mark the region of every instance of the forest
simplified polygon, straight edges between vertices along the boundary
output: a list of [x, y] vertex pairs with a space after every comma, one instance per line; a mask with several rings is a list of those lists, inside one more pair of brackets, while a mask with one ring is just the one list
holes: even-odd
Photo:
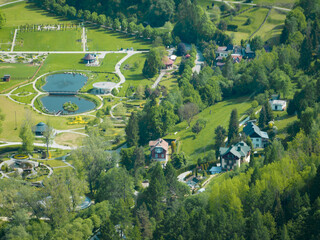
[[[256, 36], [249, 41], [256, 51], [256, 58], [236, 64], [228, 57], [223, 68], [214, 67], [216, 45], [229, 45], [233, 40], [215, 25], [196, 1], [184, 0], [149, 0], [145, 1], [123, 0], [77, 0], [33, 0], [36, 4], [56, 14], [96, 22], [100, 21], [102, 26], [109, 23], [111, 28], [126, 23], [127, 29], [141, 25], [143, 29], [160, 27], [167, 22], [175, 23], [172, 33], [155, 35], [153, 41], [160, 35], [162, 43], [149, 50], [142, 73], [149, 78], [155, 76], [160, 66], [166, 43], [175, 45], [178, 56], [191, 55], [182, 60], [178, 70], [177, 87], [169, 91], [165, 88], [152, 89], [146, 85], [143, 94], [147, 100], [142, 111], [132, 112], [125, 128], [127, 147], [117, 154], [106, 151], [108, 144], [102, 139], [98, 129], [90, 128], [82, 147], [72, 152], [71, 157], [75, 169], [52, 176], [44, 181], [45, 188], [37, 189], [21, 182], [0, 179], [0, 213], [10, 221], [0, 221], [0, 239], [88, 239], [99, 231], [99, 240], [133, 239], [183, 240], [192, 239], [242, 240], [267, 240], [320, 239], [320, 70], [319, 52], [320, 30], [320, 0], [300, 0], [287, 16], [279, 44], [269, 52], [264, 51], [262, 39]], [[166, 136], [176, 124], [186, 121], [196, 134], [206, 124], [200, 119], [194, 126], [190, 125], [194, 116], [221, 101], [236, 96], [251, 96], [263, 109], [258, 123], [263, 129], [268, 123], [268, 100], [274, 92], [290, 98], [287, 111], [288, 115], [297, 115], [297, 119], [287, 126], [287, 138], [280, 139], [270, 133], [270, 143], [261, 155], [252, 155], [250, 163], [225, 173], [211, 183], [204, 193], [193, 194], [188, 187], [177, 180], [178, 170], [186, 166], [186, 157], [183, 153], [173, 154], [173, 159], [163, 169], [159, 163], [151, 164], [143, 149], [149, 141]], [[217, 160], [217, 150], [225, 143], [221, 140], [228, 136], [230, 143], [245, 139], [239, 139], [237, 113], [233, 110], [228, 131], [221, 127], [210, 130], [217, 135], [213, 154], [194, 160], [201, 164]], [[81, 197], [85, 192], [95, 200], [95, 204], [84, 210], [76, 210]], [[197, 51], [196, 46], [203, 52], [205, 63], [199, 74], [193, 72]], [[193, 43], [191, 49], [187, 51], [183, 42]], [[141, 182], [148, 179], [149, 187], [143, 187]], [[234, 118], [237, 129], [231, 130]], [[165, 97], [159, 101], [160, 94]], [[256, 115], [253, 111], [248, 115]]]

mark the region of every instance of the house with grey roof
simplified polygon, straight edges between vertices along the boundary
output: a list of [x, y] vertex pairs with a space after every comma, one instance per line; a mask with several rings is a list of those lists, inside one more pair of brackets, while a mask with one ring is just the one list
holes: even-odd
[[250, 162], [251, 149], [250, 148], [245, 142], [242, 141], [228, 148], [222, 147], [219, 150], [221, 164], [221, 168], [224, 170], [232, 170], [236, 168], [236, 167], [240, 167], [241, 164], [245, 162], [247, 163]]
[[250, 122], [246, 123], [248, 124], [244, 127], [243, 131], [246, 136], [249, 136], [253, 144], [254, 148], [265, 148], [269, 141], [269, 138], [267, 132], [261, 131], [259, 127], [254, 124], [254, 123], [250, 121]]

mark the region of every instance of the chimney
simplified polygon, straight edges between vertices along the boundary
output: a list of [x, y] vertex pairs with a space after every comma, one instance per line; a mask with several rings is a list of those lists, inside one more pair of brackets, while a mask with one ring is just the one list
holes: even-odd
[[241, 147], [239, 146], [238, 145], [237, 151], [240, 152], [241, 151]]

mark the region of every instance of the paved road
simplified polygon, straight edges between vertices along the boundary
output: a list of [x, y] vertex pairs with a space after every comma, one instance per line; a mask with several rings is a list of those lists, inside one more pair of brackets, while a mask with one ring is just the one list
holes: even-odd
[[25, 1], [27, 0], [18, 0], [16, 1], [10, 2], [2, 4], [0, 6], [1, 7], [12, 4]]
[[83, 26], [82, 37], [82, 42], [83, 48], [83, 52], [86, 52], [86, 43], [87, 41], [86, 36], [85, 29]]
[[[258, 6], [258, 4], [251, 3], [239, 2], [231, 1], [217, 0], [213, 0], [211, 1], [218, 2], [224, 2], [230, 6], [232, 6], [229, 4], [236, 4], [245, 5], [254, 6]], [[287, 11], [291, 11], [292, 9], [285, 8], [274, 6], [269, 6], [271, 7], [278, 10]]]
[[[65, 150], [70, 150], [77, 149], [72, 147], [60, 145], [54, 142], [50, 145], [50, 148], [55, 148]], [[0, 143], [4, 143], [0, 145], [0, 147], [3, 147], [17, 145], [22, 145], [22, 142], [10, 142], [0, 141]], [[34, 146], [42, 147], [46, 147], [46, 144], [42, 143], [34, 143]]]
[[193, 72], [197, 72], [199, 74], [201, 70], [201, 67], [204, 63], [204, 58], [202, 53], [197, 47], [197, 54], [196, 56], [195, 65], [192, 70]]
[[151, 87], [152, 89], [156, 88], [159, 83], [163, 77], [166, 73], [166, 70], [161, 70], [161, 71], [158, 77], [154, 83]]
[[9, 52], [13, 52], [15, 44], [16, 38], [17, 33], [18, 29], [15, 29], [14, 36], [11, 48], [11, 51]]
[[[117, 63], [115, 67], [115, 73], [119, 76], [120, 80], [120, 82], [116, 84], [115, 88], [119, 89], [120, 85], [124, 83], [126, 79], [125, 78], [121, 72], [120, 68], [121, 68], [122, 63], [124, 62], [130, 57], [135, 54], [140, 53], [145, 51], [130, 51], [126, 52], [129, 53]], [[119, 53], [123, 53], [123, 51], [119, 51]]]

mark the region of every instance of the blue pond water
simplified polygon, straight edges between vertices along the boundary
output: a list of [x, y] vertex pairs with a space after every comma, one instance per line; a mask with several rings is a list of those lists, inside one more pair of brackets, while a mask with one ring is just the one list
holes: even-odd
[[47, 92], [54, 91], [59, 91], [57, 92], [64, 91], [71, 91], [75, 92], [83, 87], [86, 83], [88, 78], [86, 76], [79, 74], [68, 74], [62, 73], [64, 74], [55, 74], [51, 75], [46, 78], [46, 84], [41, 88], [45, 91], [49, 91]]
[[[62, 114], [77, 114], [89, 111], [95, 108], [97, 106], [89, 100], [81, 98], [75, 95], [50, 95], [40, 98], [42, 104], [46, 110], [50, 113], [55, 114], [61, 111]], [[88, 78], [86, 76], [79, 74], [67, 74], [57, 74], [51, 75], [46, 78], [46, 84], [41, 88], [45, 91], [50, 92], [59, 92], [59, 94], [62, 92], [76, 92], [83, 87], [86, 83]], [[64, 111], [63, 106], [62, 105], [67, 102], [75, 103], [79, 108], [76, 112], [70, 112]]]
[[[63, 111], [63, 112], [63, 114], [77, 114], [89, 111], [95, 108], [97, 106], [92, 102], [90, 101], [76, 96], [64, 95], [50, 95], [41, 98], [41, 101], [44, 107], [51, 113], [56, 113], [59, 111]], [[69, 102], [69, 101], [76, 104], [79, 108], [78, 110], [74, 112], [69, 112], [71, 113], [64, 111], [63, 110], [63, 105], [65, 102]]]

